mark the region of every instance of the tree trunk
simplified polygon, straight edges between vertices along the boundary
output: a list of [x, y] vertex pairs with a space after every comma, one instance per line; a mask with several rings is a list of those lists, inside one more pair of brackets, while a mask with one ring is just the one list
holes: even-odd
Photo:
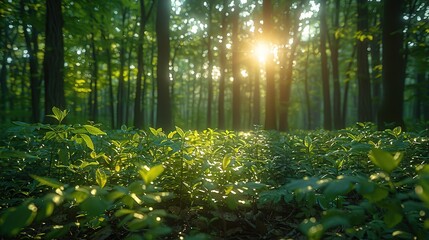
[[[266, 61], [266, 93], [265, 116], [265, 129], [269, 130], [273, 130], [277, 129], [276, 116], [276, 97], [274, 73], [274, 62], [273, 55], [271, 52], [267, 54]], [[263, 32], [265, 40], [271, 48], [270, 41], [272, 35], [272, 7], [271, 0], [263, 0]]]
[[222, 18], [221, 23], [221, 27], [222, 41], [219, 47], [220, 56], [219, 57], [219, 66], [220, 70], [219, 83], [218, 108], [218, 129], [225, 129], [225, 111], [224, 107], [225, 91], [225, 79], [227, 58], [226, 57], [226, 51], [227, 29], [227, 10], [228, 0], [223, 0]]
[[140, 19], [139, 34], [137, 52], [137, 68], [136, 91], [134, 107], [134, 126], [138, 128], [142, 128], [144, 120], [144, 92], [146, 80], [145, 78], [143, 85], [143, 91], [142, 88], [142, 79], [144, 75], [144, 63], [143, 54], [144, 56], [143, 47], [144, 39], [145, 25], [147, 21], [146, 12], [145, 7], [144, 0], [139, 0], [140, 8]]
[[[61, 109], [65, 109], [64, 78], [64, 48], [62, 27], [63, 25], [62, 10], [61, 6], [62, 0], [46, 0], [46, 21], [45, 44], [45, 52], [43, 65], [45, 82], [45, 114], [50, 114], [53, 106], [57, 107]], [[45, 118], [45, 122], [52, 122], [50, 118]]]
[[329, 76], [328, 63], [327, 59], [326, 46], [328, 30], [327, 26], [326, 17], [326, 0], [321, 0], [319, 12], [320, 22], [320, 43], [321, 61], [322, 79], [323, 97], [324, 115], [323, 113], [324, 119], [324, 124], [323, 122], [324, 129], [328, 130], [332, 130], [331, 102], [330, 97]]
[[239, 32], [239, 1], [238, 0], [234, 0], [234, 11], [232, 14], [232, 64], [233, 86], [232, 100], [233, 128], [235, 130], [239, 130], [241, 126], [241, 106], [240, 97], [241, 99], [240, 90], [240, 71], [239, 60], [240, 56], [239, 47], [239, 40], [238, 36]]
[[368, 40], [366, 36], [368, 33], [368, 4], [367, 0], [357, 0], [357, 14], [358, 12], [357, 30], [361, 37], [360, 38], [358, 34], [357, 45], [357, 68], [358, 90], [358, 121], [361, 122], [373, 121], [372, 114], [371, 91], [371, 87], [369, 70], [368, 53]]
[[307, 43], [308, 45], [306, 53], [306, 58], [304, 68], [304, 89], [305, 99], [307, 111], [307, 129], [311, 129], [312, 123], [312, 117], [311, 106], [310, 95], [308, 83], [308, 74], [309, 70], [308, 68], [309, 64], [310, 50], [310, 43]]
[[101, 29], [101, 38], [103, 39], [103, 43], [105, 51], [106, 63], [107, 67], [106, 72], [108, 80], [108, 94], [109, 98], [108, 101], [109, 115], [112, 129], [115, 128], [115, 110], [114, 105], [115, 101], [114, 97], [113, 82], [112, 76], [113, 72], [112, 67], [112, 58], [111, 45], [107, 35], [106, 34], [104, 30], [105, 29]]
[[116, 114], [117, 127], [121, 127], [124, 124], [126, 107], [125, 106], [126, 102], [125, 81], [124, 71], [125, 65], [125, 48], [126, 50], [125, 41], [126, 36], [125, 33], [126, 30], [125, 25], [125, 18], [126, 20], [128, 10], [127, 9], [123, 9], [122, 16], [122, 36], [120, 41], [119, 54], [119, 76], [118, 80], [117, 99], [117, 116]]
[[402, 15], [404, 3], [404, 0], [386, 0], [384, 3], [384, 15], [382, 36], [383, 48], [382, 57], [383, 67], [382, 71], [383, 77], [383, 99], [379, 114], [378, 126], [381, 130], [398, 126], [405, 127], [403, 119], [405, 72], [405, 63], [403, 54], [403, 45], [404, 41], [403, 36], [403, 28]]
[[[25, 4], [23, 0], [20, 0], [20, 8], [22, 19], [22, 25], [25, 30], [23, 31], [27, 49], [29, 55], [30, 77], [31, 101], [31, 121], [35, 123], [40, 121], [40, 114], [41, 82], [40, 72], [39, 67], [39, 63], [37, 55], [39, 51], [38, 38], [39, 33], [35, 26], [28, 23], [25, 10]], [[36, 14], [36, 10], [28, 5], [28, 14], [33, 18]], [[31, 25], [31, 34], [26, 30]]]
[[[370, 47], [371, 49], [370, 53], [371, 59], [371, 66], [372, 70], [371, 74], [372, 82], [372, 105], [373, 121], [377, 121], [378, 117], [376, 113], [379, 111], [381, 100], [381, 84], [382, 80], [381, 50], [381, 45], [380, 47], [381, 40], [380, 33], [378, 32], [373, 35], [373, 39], [370, 43]], [[380, 19], [380, 14], [378, 10], [375, 10], [375, 12], [371, 13], [373, 22], [372, 26], [378, 26]]]
[[207, 51], [208, 57], [208, 91], [207, 112], [207, 127], [210, 128], [212, 127], [212, 112], [213, 92], [213, 80], [212, 76], [213, 68], [213, 56], [212, 45], [212, 41], [211, 39], [213, 34], [212, 31], [213, 26], [212, 19], [212, 14], [213, 16], [212, 10], [215, 4], [210, 1], [208, 3], [209, 8], [208, 17], [208, 25], [207, 30], [208, 34], [207, 43], [208, 53]]
[[172, 119], [171, 99], [170, 94], [170, 73], [169, 69], [170, 49], [169, 30], [170, 12], [170, 8], [171, 4], [170, 0], [159, 0], [158, 4], [156, 22], [156, 37], [158, 45], [157, 72], [158, 94], [157, 127], [161, 127], [166, 131], [171, 130], [173, 126]]
[[[333, 123], [335, 129], [339, 129], [344, 127], [341, 120], [341, 95], [340, 82], [339, 59], [339, 44], [340, 38], [336, 37], [335, 32], [331, 37], [329, 43], [331, 54], [332, 73], [333, 87]], [[335, 0], [335, 11], [333, 23], [333, 28], [336, 30], [340, 28], [339, 22], [340, 14], [340, 0]]]
[[351, 78], [350, 72], [352, 69], [355, 57], [356, 51], [356, 46], [354, 46], [353, 49], [352, 54], [350, 59], [351, 59], [347, 67], [346, 72], [346, 79], [344, 87], [343, 97], [342, 116], [341, 122], [345, 127], [347, 114], [348, 104], [348, 95]]
[[94, 33], [92, 33], [91, 36], [92, 61], [92, 67], [91, 82], [90, 86], [91, 90], [90, 95], [90, 101], [89, 105], [90, 109], [90, 120], [97, 122], [98, 112], [98, 62], [97, 53], [95, 45]]

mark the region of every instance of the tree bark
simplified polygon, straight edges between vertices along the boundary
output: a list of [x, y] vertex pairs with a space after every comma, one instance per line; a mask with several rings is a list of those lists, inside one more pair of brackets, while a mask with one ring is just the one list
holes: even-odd
[[219, 69], [220, 67], [218, 102], [218, 129], [225, 129], [225, 111], [224, 106], [225, 94], [226, 62], [227, 64], [226, 52], [227, 30], [227, 16], [228, 2], [227, 0], [223, 0], [222, 18], [221, 23], [221, 29], [222, 41], [219, 47], [220, 56], [219, 57]]
[[328, 30], [327, 26], [326, 17], [326, 0], [321, 0], [319, 12], [320, 22], [320, 42], [321, 64], [322, 75], [323, 101], [324, 121], [323, 125], [325, 130], [332, 130], [332, 121], [331, 102], [330, 97], [329, 76], [328, 63], [327, 59], [326, 46]]
[[379, 129], [381, 130], [398, 126], [405, 127], [403, 119], [405, 74], [405, 63], [404, 59], [403, 44], [404, 43], [403, 34], [404, 25], [402, 19], [404, 0], [386, 0], [384, 3], [384, 13], [382, 37], [383, 49], [382, 56], [383, 70], [382, 68], [383, 82], [383, 99], [379, 114], [378, 125]]
[[128, 11], [129, 10], [125, 8], [122, 12], [122, 27], [121, 33], [122, 31], [122, 36], [120, 41], [119, 54], [119, 76], [118, 80], [117, 99], [117, 113], [116, 117], [117, 127], [121, 127], [124, 123], [125, 119], [126, 104], [125, 79], [124, 73], [125, 63], [125, 49], [126, 51], [125, 41], [126, 37], [124, 32], [126, 31], [125, 22], [127, 15]]
[[212, 29], [213, 28], [212, 17], [213, 13], [212, 12], [214, 5], [215, 4], [210, 1], [208, 3], [208, 22], [207, 33], [208, 31], [207, 45], [208, 53], [207, 51], [208, 57], [208, 90], [207, 111], [207, 127], [210, 128], [212, 127], [212, 113], [213, 93], [213, 80], [212, 76], [213, 68], [213, 61], [212, 40], [212, 34], [213, 36]]
[[233, 86], [232, 100], [233, 128], [235, 130], [239, 130], [241, 126], [241, 104], [240, 97], [241, 99], [240, 88], [240, 71], [239, 60], [240, 56], [239, 47], [239, 40], [238, 36], [239, 32], [239, 11], [240, 13], [239, 2], [241, 1], [234, 0], [234, 11], [232, 14], [232, 64]]
[[[65, 109], [64, 78], [64, 49], [63, 34], [62, 30], [63, 24], [62, 10], [61, 6], [62, 2], [61, 0], [46, 0], [46, 19], [45, 42], [45, 52], [43, 65], [45, 82], [45, 114], [50, 114], [53, 106], [57, 107], [61, 109]], [[45, 118], [45, 122], [52, 122], [52, 118]]]
[[[277, 129], [276, 116], [276, 93], [275, 89], [274, 68], [274, 62], [273, 55], [271, 52], [267, 54], [266, 61], [266, 93], [265, 116], [265, 130], [273, 130]], [[263, 0], [263, 30], [264, 38], [267, 43], [271, 47], [270, 42], [271, 44], [272, 30], [272, 5], [271, 0]]]
[[369, 32], [368, 25], [368, 4], [367, 0], [357, 0], [357, 11], [358, 15], [357, 28], [358, 33], [362, 34], [360, 38], [358, 35], [357, 44], [357, 68], [358, 90], [358, 122], [364, 122], [373, 121], [372, 114], [371, 91], [371, 87], [369, 70], [368, 51], [369, 44], [366, 36]]
[[[39, 51], [38, 37], [39, 33], [37, 29], [34, 25], [28, 23], [25, 8], [25, 2], [22, 0], [20, 2], [20, 8], [22, 19], [22, 25], [24, 29], [24, 36], [29, 57], [30, 75], [31, 102], [31, 121], [35, 123], [40, 121], [40, 110], [41, 87], [41, 78], [40, 74], [39, 63], [37, 55]], [[28, 14], [33, 18], [36, 14], [36, 10], [30, 6], [28, 9]], [[31, 33], [27, 32], [27, 27], [31, 27]]]
[[153, 2], [148, 14], [146, 15], [144, 0], [139, 0], [140, 7], [139, 34], [137, 52], [137, 70], [138, 68], [136, 83], [136, 91], [134, 107], [134, 126], [138, 128], [142, 128], [144, 120], [144, 94], [146, 87], [146, 78], [144, 79], [143, 88], [142, 87], [142, 79], [144, 76], [144, 58], [143, 60], [144, 52], [144, 47], [143, 49], [145, 26], [147, 21], [147, 17], [149, 16], [153, 6]]
[[91, 61], [92, 67], [91, 82], [90, 86], [91, 90], [90, 95], [90, 100], [89, 104], [90, 110], [90, 120], [97, 122], [98, 116], [98, 60], [97, 56], [98, 54], [96, 50], [94, 35], [94, 33], [91, 33], [91, 49], [92, 63]]
[[156, 37], [158, 45], [157, 72], [157, 82], [158, 86], [157, 90], [158, 96], [157, 119], [157, 127], [161, 127], [166, 131], [171, 130], [173, 126], [172, 119], [171, 99], [170, 92], [170, 73], [169, 69], [170, 51], [169, 28], [170, 14], [171, 3], [170, 0], [159, 0], [158, 4], [156, 22]]
[[[344, 127], [341, 120], [341, 95], [340, 82], [339, 59], [339, 50], [340, 38], [335, 36], [335, 33], [331, 35], [329, 43], [331, 54], [332, 73], [333, 87], [333, 124], [335, 129], [339, 129]], [[336, 30], [340, 28], [339, 22], [340, 16], [340, 0], [335, 0], [335, 10], [333, 24], [333, 28]]]

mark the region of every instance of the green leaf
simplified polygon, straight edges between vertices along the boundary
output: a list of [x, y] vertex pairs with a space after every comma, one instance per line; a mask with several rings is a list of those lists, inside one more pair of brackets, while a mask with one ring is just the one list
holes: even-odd
[[66, 116], [67, 116], [68, 112], [67, 110], [62, 111], [58, 108], [57, 107], [53, 107], [52, 110], [53, 115], [46, 115], [53, 118], [57, 120], [58, 120], [59, 124], [61, 124], [61, 123]]
[[388, 196], [388, 190], [385, 189], [380, 187], [376, 186], [372, 192], [369, 192], [362, 195], [369, 200], [371, 202], [376, 202], [380, 201], [384, 199]]
[[143, 168], [139, 171], [140, 174], [146, 184], [150, 184], [152, 182], [164, 171], [164, 167], [162, 165], [158, 165], [149, 169]]
[[403, 157], [403, 153], [398, 152], [394, 155], [392, 155], [388, 152], [381, 150], [382, 149], [373, 148], [369, 153], [369, 157], [372, 162], [386, 172], [390, 174], [399, 164], [401, 161]]
[[176, 132], [181, 136], [179, 137], [184, 138], [185, 137], [185, 133], [184, 132], [181, 128], [176, 126], [175, 129], [176, 127]]
[[40, 184], [48, 186], [55, 188], [59, 188], [65, 186], [62, 183], [54, 179], [49, 178], [45, 177], [38, 176], [36, 175], [30, 174], [31, 177], [37, 181], [41, 183]]
[[87, 212], [87, 214], [91, 217], [97, 216], [101, 214], [110, 207], [107, 201], [103, 199], [99, 196], [92, 196], [90, 197], [89, 197], [79, 205], [82, 210]]
[[99, 169], [97, 169], [96, 172], [96, 181], [98, 185], [102, 188], [104, 187], [107, 182], [107, 176], [105, 172]]
[[231, 156], [229, 155], [225, 155], [222, 162], [222, 169], [225, 170], [226, 170], [229, 165], [231, 162]]
[[402, 214], [399, 213], [394, 211], [388, 211], [384, 214], [383, 219], [385, 223], [388, 228], [392, 228], [396, 226], [397, 224], [401, 223], [403, 218]]
[[334, 198], [338, 196], [347, 194], [352, 188], [353, 186], [351, 182], [347, 180], [338, 179], [331, 182], [328, 185], [325, 189], [324, 192], [325, 195], [330, 198]]
[[94, 151], [95, 149], [94, 150], [94, 145], [92, 139], [86, 134], [79, 134], [79, 136], [83, 139], [87, 146], [89, 148]]
[[90, 134], [95, 135], [105, 135], [107, 134], [98, 128], [91, 125], [83, 125], [83, 126]]
[[32, 223], [37, 213], [37, 207], [32, 203], [28, 204], [25, 204], [15, 208], [11, 208], [7, 209], [5, 213], [0, 217], [0, 235], [7, 236], [14, 236], [18, 234], [22, 229]]
[[398, 137], [401, 133], [402, 132], [402, 128], [399, 126], [397, 127], [395, 127], [392, 131], [394, 135], [394, 136]]
[[169, 133], [167, 137], [167, 138], [172, 139], [177, 132], [175, 131], [173, 131]]

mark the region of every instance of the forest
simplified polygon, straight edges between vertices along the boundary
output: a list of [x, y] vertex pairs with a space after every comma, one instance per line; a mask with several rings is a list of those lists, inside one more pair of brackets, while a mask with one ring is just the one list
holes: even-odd
[[0, 239], [326, 239], [425, 239], [429, 234], [429, 73], [429, 3], [424, 0], [47, 0], [0, 0], [0, 190]]
[[428, 5], [426, 1], [408, 0], [401, 3], [386, 1], [273, 1], [151, 1], [48, 1], [44, 3], [37, 1], [3, 1], [0, 14], [1, 20], [1, 79], [0, 123], [5, 124], [11, 121], [44, 122], [53, 106], [70, 111], [69, 122], [95, 121], [113, 129], [124, 126], [147, 127], [161, 127], [172, 130], [175, 125], [187, 129], [203, 129], [208, 128], [241, 130], [252, 129], [257, 125], [282, 131], [293, 129], [340, 129], [358, 122], [376, 122], [382, 130], [385, 123], [404, 127], [406, 122], [412, 125], [427, 122], [429, 117], [428, 43]]

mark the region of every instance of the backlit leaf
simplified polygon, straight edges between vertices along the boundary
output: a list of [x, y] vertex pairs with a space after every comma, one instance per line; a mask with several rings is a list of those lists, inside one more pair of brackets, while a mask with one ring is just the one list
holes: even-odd
[[79, 134], [79, 136], [83, 139], [87, 146], [89, 148], [94, 151], [95, 149], [94, 150], [94, 145], [92, 139], [86, 134]]
[[91, 125], [83, 125], [83, 126], [90, 134], [95, 135], [105, 135], [107, 134], [98, 128]]
[[59, 188], [65, 185], [56, 180], [51, 178], [43, 177], [31, 174], [30, 175], [31, 177], [39, 182], [40, 182], [40, 184], [48, 186], [55, 188]]
[[96, 181], [98, 185], [102, 188], [104, 187], [107, 182], [107, 176], [105, 172], [99, 169], [97, 169], [96, 172]]
[[153, 181], [164, 171], [164, 167], [162, 165], [158, 165], [149, 169], [143, 168], [139, 171], [140, 174], [146, 184], [150, 184]]
[[222, 169], [225, 170], [226, 170], [229, 165], [231, 161], [231, 156], [227, 155], [225, 156], [224, 157], [222, 163]]
[[388, 173], [390, 173], [398, 166], [401, 161], [403, 157], [403, 154], [398, 152], [394, 155], [392, 155], [388, 152], [381, 150], [382, 149], [373, 148], [369, 153], [369, 157], [372, 162], [383, 170]]

